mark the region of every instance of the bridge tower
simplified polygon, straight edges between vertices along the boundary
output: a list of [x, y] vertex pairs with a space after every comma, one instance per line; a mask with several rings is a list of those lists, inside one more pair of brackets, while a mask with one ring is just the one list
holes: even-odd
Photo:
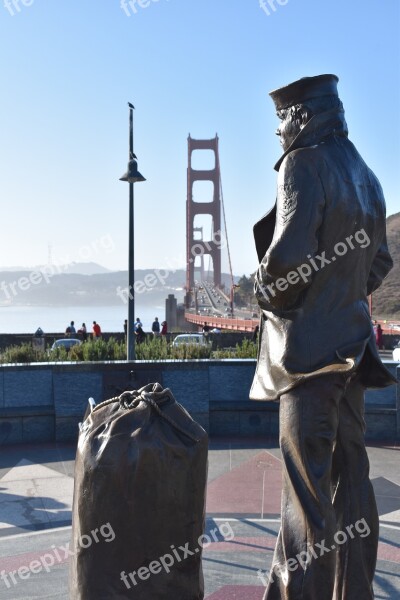
[[[191, 138], [189, 133], [188, 142], [187, 196], [187, 208], [186, 212], [187, 222], [187, 262], [186, 289], [188, 293], [194, 288], [195, 260], [196, 256], [202, 257], [206, 254], [210, 255], [213, 263], [213, 280], [216, 287], [221, 287], [221, 210], [220, 187], [220, 173], [218, 149], [218, 136], [208, 140], [198, 140]], [[196, 150], [213, 150], [215, 157], [215, 167], [210, 170], [196, 170], [192, 168], [192, 152]], [[194, 239], [194, 220], [196, 215], [212, 215], [211, 240], [200, 239]], [[193, 186], [196, 181], [211, 181], [213, 185], [212, 198], [199, 202], [193, 200]]]
[[[200, 260], [200, 273], [201, 281], [205, 281], [204, 257], [201, 253]], [[193, 230], [194, 234], [199, 232], [200, 236], [200, 239], [202, 242], [203, 238], [203, 227], [194, 227]], [[195, 268], [196, 270], [196, 265]]]

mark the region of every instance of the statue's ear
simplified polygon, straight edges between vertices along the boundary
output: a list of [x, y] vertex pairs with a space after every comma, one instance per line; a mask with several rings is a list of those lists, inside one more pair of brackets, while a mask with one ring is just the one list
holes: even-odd
[[309, 121], [312, 116], [310, 112], [306, 107], [297, 105], [291, 108], [291, 113], [293, 121], [295, 121], [299, 123], [301, 128]]
[[302, 125], [304, 125], [311, 119], [313, 115], [311, 111], [308, 108], [304, 107], [302, 111]]
[[312, 117], [313, 115], [311, 111], [307, 108], [305, 107], [304, 106], [302, 111], [301, 109], [299, 116], [300, 121], [301, 125], [300, 123], [301, 130], [303, 128]]

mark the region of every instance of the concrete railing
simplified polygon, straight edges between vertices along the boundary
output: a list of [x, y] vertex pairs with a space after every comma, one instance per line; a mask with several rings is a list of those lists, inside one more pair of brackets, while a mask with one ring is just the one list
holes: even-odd
[[250, 319], [221, 317], [206, 315], [198, 315], [189, 312], [185, 312], [185, 318], [187, 321], [200, 327], [205, 323], [210, 326], [224, 330], [230, 330], [250, 332], [254, 331], [255, 327], [259, 325], [259, 319]]
[[[97, 403], [119, 394], [126, 389], [136, 389], [150, 382], [158, 382], [165, 387], [169, 387], [176, 398], [211, 435], [247, 436], [278, 436], [278, 402], [252, 402], [247, 399], [255, 368], [255, 360], [221, 360], [106, 362], [84, 363], [43, 363], [24, 365], [0, 365], [0, 444], [59, 441], [73, 441], [77, 439], [78, 425], [87, 407], [89, 397], [93, 397]], [[371, 439], [400, 440], [400, 391], [398, 385], [380, 390], [367, 391], [366, 398], [367, 437]], [[400, 376], [400, 367], [390, 360], [386, 364], [390, 370]]]

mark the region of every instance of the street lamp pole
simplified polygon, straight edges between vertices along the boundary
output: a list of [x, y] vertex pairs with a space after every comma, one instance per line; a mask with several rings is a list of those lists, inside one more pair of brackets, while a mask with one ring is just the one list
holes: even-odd
[[231, 284], [230, 293], [230, 299], [231, 311], [233, 317], [234, 311], [234, 291], [235, 289], [241, 287], [237, 284]]
[[[128, 251], [129, 255], [128, 266], [128, 283], [129, 287], [128, 306], [128, 318], [127, 341], [127, 360], [135, 360], [135, 336], [134, 329], [135, 307], [134, 276], [134, 182], [129, 182], [129, 244]], [[133, 153], [133, 107], [129, 106], [129, 161], [132, 157]]]
[[129, 112], [129, 159], [127, 172], [119, 180], [129, 182], [129, 246], [128, 250], [129, 254], [128, 261], [128, 288], [129, 292], [128, 299], [128, 314], [127, 337], [127, 361], [135, 360], [135, 342], [134, 319], [135, 314], [134, 275], [134, 183], [146, 180], [139, 172], [137, 168], [137, 161], [133, 149], [133, 114], [134, 106], [128, 102]]

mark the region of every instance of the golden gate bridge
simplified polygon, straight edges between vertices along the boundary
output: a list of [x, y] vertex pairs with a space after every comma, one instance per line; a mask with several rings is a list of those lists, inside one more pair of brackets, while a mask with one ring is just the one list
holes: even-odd
[[[218, 135], [211, 139], [195, 139], [188, 135], [187, 195], [186, 206], [186, 277], [185, 320], [199, 326], [207, 325], [214, 328], [242, 331], [253, 331], [259, 322], [259, 311], [257, 305], [252, 305], [242, 309], [234, 304], [236, 285], [234, 281], [227, 229], [219, 156], [219, 140]], [[213, 152], [212, 168], [207, 169], [196, 169], [193, 165], [193, 153], [199, 154], [203, 151]], [[226, 247], [229, 267], [229, 281], [228, 290], [222, 280], [222, 251]], [[397, 326], [390, 322], [379, 320], [384, 333], [398, 334]], [[199, 182], [208, 182], [211, 186], [206, 193], [194, 191]], [[210, 238], [206, 238], [204, 221], [205, 217], [209, 218]], [[209, 267], [206, 275], [204, 258], [207, 254], [209, 261]], [[371, 316], [372, 314], [372, 298], [369, 298]]]
[[[218, 135], [211, 139], [193, 139], [189, 133], [188, 142], [187, 192], [186, 211], [186, 279], [185, 318], [188, 322], [201, 326], [205, 324], [214, 328], [244, 331], [253, 331], [259, 321], [257, 306], [242, 308], [236, 307], [234, 301], [234, 293], [237, 286], [234, 281], [227, 229], [222, 186], [218, 144], [219, 140]], [[201, 151], [213, 152], [213, 162], [211, 169], [195, 169], [193, 165], [193, 152], [197, 154]], [[222, 279], [222, 251], [225, 247], [227, 251], [230, 281], [227, 292]], [[199, 182], [209, 182], [207, 193], [197, 192]], [[209, 239], [205, 238], [205, 217], [208, 217], [210, 235]], [[206, 254], [209, 259], [209, 268], [206, 276], [204, 261]], [[202, 226], [196, 225], [197, 220]], [[212, 272], [210, 267], [212, 261]]]

